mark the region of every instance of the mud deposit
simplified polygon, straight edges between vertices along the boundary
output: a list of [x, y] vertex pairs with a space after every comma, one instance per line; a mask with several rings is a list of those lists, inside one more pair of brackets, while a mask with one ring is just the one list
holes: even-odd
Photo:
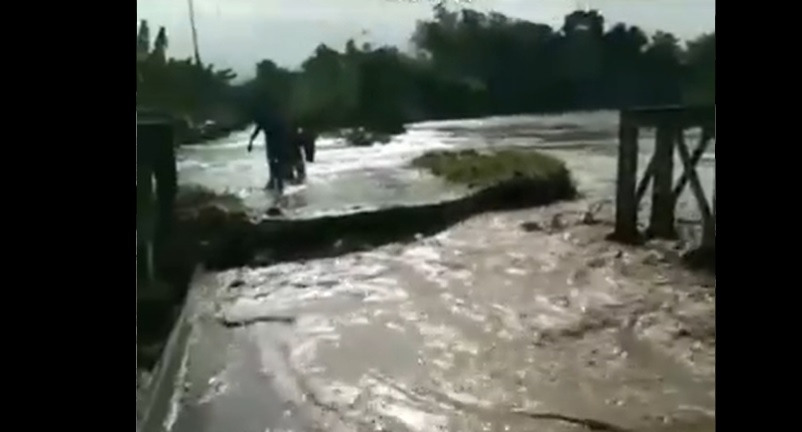
[[604, 241], [611, 227], [588, 220], [582, 202], [541, 209], [477, 216], [432, 237], [341, 256], [210, 274], [189, 299], [194, 330], [166, 429], [182, 432], [340, 431], [715, 431], [715, 279], [680, 270], [678, 253], [665, 244], [633, 249]]

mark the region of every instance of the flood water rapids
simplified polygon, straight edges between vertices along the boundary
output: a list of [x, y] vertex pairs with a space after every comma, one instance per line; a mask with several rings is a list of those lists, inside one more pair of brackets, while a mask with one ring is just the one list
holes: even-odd
[[[308, 166], [308, 184], [290, 189], [292, 218], [439, 199], [462, 191], [428, 175], [408, 168], [410, 159], [432, 149], [535, 147], [565, 160], [584, 197], [577, 201], [535, 209], [480, 215], [434, 236], [335, 257], [205, 274], [189, 297], [194, 327], [166, 430], [187, 432], [344, 431], [565, 431], [588, 430], [649, 431], [715, 431], [715, 277], [691, 273], [676, 266], [676, 244], [658, 244], [633, 249], [603, 240], [611, 226], [582, 222], [588, 206], [611, 201], [614, 189], [617, 147], [617, 114], [606, 112], [543, 117], [525, 116], [416, 124], [389, 144], [355, 149], [335, 140], [321, 139], [316, 162]], [[184, 149], [180, 156], [180, 182], [238, 194], [253, 210], [263, 208], [270, 200], [261, 189], [267, 178], [263, 152], [246, 153], [247, 132], [209, 144]], [[712, 194], [716, 147], [700, 163], [700, 178], [708, 194]], [[691, 230], [699, 216], [692, 198], [684, 195], [678, 212]], [[642, 136], [640, 171], [645, 169], [655, 136]], [[597, 217], [609, 220], [610, 206]], [[538, 229], [521, 229], [525, 223]]]

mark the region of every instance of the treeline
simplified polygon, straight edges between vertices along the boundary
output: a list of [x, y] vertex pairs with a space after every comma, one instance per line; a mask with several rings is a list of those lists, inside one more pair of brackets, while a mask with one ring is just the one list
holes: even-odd
[[672, 34], [660, 32], [650, 36], [637, 27], [622, 24], [606, 27], [603, 16], [596, 11], [577, 11], [567, 15], [561, 28], [514, 19], [495, 13], [484, 14], [471, 10], [450, 11], [438, 5], [432, 19], [419, 23], [412, 37], [414, 52], [408, 55], [392, 47], [359, 46], [351, 40], [342, 51], [321, 44], [298, 70], [287, 70], [266, 59], [258, 64], [256, 78], [241, 86], [231, 86], [231, 71], [216, 71], [191, 62], [166, 59], [166, 35], [162, 29], [150, 45], [141, 28], [138, 37], [138, 59], [145, 51], [152, 60], [138, 64], [138, 76], [143, 76], [138, 92], [138, 99], [194, 115], [211, 112], [216, 105], [242, 110], [255, 100], [267, 100], [303, 124], [323, 130], [362, 126], [371, 130], [391, 133], [401, 130], [404, 123], [420, 120], [523, 113], [535, 113], [688, 103], [715, 103], [715, 34], [705, 35], [683, 46]]
[[193, 59], [177, 59], [168, 57], [169, 40], [166, 30], [162, 26], [153, 37], [148, 22], [141, 21], [137, 34], [137, 108], [171, 113], [184, 121], [190, 132], [200, 130], [204, 121], [212, 120], [230, 127], [243, 122], [232, 95], [234, 87], [231, 83], [236, 76], [230, 69], [218, 70], [212, 65], [204, 65]]

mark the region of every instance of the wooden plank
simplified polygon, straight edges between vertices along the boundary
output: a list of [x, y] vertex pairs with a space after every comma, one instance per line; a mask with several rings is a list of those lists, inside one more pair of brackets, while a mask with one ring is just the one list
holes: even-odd
[[713, 189], [712, 204], [712, 228], [704, 231], [703, 232], [702, 246], [715, 249], [716, 235], [716, 179], [715, 166], [714, 169]]
[[[698, 164], [712, 139], [712, 137], [703, 132], [698, 145], [691, 156], [691, 163], [695, 170]], [[675, 201], [678, 200], [688, 182], [688, 175], [684, 170], [673, 191]], [[678, 133], [683, 133], [682, 131]]]
[[678, 106], [646, 107], [629, 109], [622, 111], [622, 117], [630, 124], [640, 127], [657, 127], [662, 124], [668, 122], [672, 123], [679, 127], [686, 128], [704, 126], [712, 126], [715, 122], [715, 105], [704, 106]]
[[712, 213], [697, 173], [691, 162], [691, 156], [683, 135], [678, 133], [678, 148], [685, 170], [688, 175], [691, 188], [696, 199], [703, 219], [703, 243], [715, 238], [715, 227]]
[[654, 178], [652, 190], [652, 196], [649, 235], [657, 238], [670, 239], [676, 238], [675, 219], [675, 202], [673, 194], [674, 156], [674, 148], [678, 130], [674, 124], [664, 123], [658, 127], [657, 132], [654, 159]]
[[652, 157], [641, 181], [638, 186], [636, 194], [636, 205], [639, 206], [643, 199], [653, 178], [654, 174], [654, 163], [655, 159]]
[[640, 238], [637, 227], [637, 206], [636, 197], [639, 130], [621, 118], [619, 126], [619, 147], [617, 181], [616, 200], [616, 222], [615, 231], [611, 237], [616, 240], [627, 243], [635, 243]]
[[136, 116], [138, 125], [168, 124], [166, 125], [173, 124], [179, 120], [173, 115], [165, 111], [146, 107], [137, 107], [137, 111]]

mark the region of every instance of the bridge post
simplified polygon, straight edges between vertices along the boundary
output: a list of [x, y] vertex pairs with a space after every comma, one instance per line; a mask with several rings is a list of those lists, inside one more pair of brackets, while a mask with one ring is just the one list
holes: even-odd
[[652, 204], [648, 234], [654, 238], [672, 239], [676, 237], [675, 220], [675, 209], [676, 203], [673, 192], [674, 162], [674, 152], [675, 142], [678, 133], [683, 133], [682, 129], [677, 128], [672, 122], [662, 121], [657, 128], [653, 170], [654, 170]]
[[[702, 241], [703, 247], [711, 248], [715, 251], [716, 235], [716, 166], [714, 161], [713, 181], [712, 204], [712, 227], [708, 229], [703, 229], [703, 239]], [[715, 136], [715, 106], [714, 108], [713, 136]]]
[[154, 234], [155, 251], [160, 254], [164, 249], [164, 245], [169, 235], [173, 220], [175, 197], [177, 193], [177, 173], [175, 149], [175, 130], [172, 124], [162, 124], [152, 130], [151, 138], [155, 144], [153, 164], [153, 176], [156, 181], [156, 228]]
[[[715, 135], [715, 106], [669, 106], [661, 107], [623, 109], [620, 114], [618, 171], [616, 197], [616, 226], [609, 238], [616, 241], [634, 243], [644, 240], [638, 229], [640, 202], [652, 184], [652, 199], [647, 236], [676, 240], [678, 234], [675, 225], [677, 200], [685, 188], [689, 184], [697, 202], [706, 228], [703, 240], [709, 244], [715, 245], [715, 179], [713, 194], [713, 210], [702, 188], [695, 167], [702, 157], [711, 137]], [[654, 153], [640, 182], [637, 177], [639, 128], [653, 128], [657, 129]], [[702, 126], [703, 132], [699, 146], [691, 153], [685, 141], [684, 129]], [[684, 172], [675, 186], [674, 181], [675, 149], [679, 151]]]
[[164, 119], [138, 119], [137, 118], [137, 283], [138, 295], [151, 296], [161, 296], [170, 294], [154, 292], [156, 277], [156, 265], [159, 261], [172, 221], [174, 200], [177, 189], [176, 163], [174, 146], [175, 142], [174, 128], [172, 122]]
[[143, 293], [153, 286], [154, 276], [154, 246], [152, 241], [155, 231], [155, 222], [154, 213], [155, 205], [153, 173], [144, 158], [137, 155], [137, 184], [136, 188], [137, 196], [137, 221], [136, 225], [137, 237], [137, 255], [136, 259], [137, 269], [137, 284], [138, 294]]
[[706, 221], [706, 224], [710, 224], [713, 226], [703, 226], [702, 248], [715, 249], [716, 237], [716, 181], [715, 166], [714, 168], [713, 188], [712, 197], [712, 221]]
[[620, 117], [619, 132], [619, 146], [616, 203], [616, 220], [615, 231], [612, 236], [615, 240], [626, 243], [635, 243], [639, 237], [637, 225], [638, 215], [638, 205], [636, 196], [638, 156], [638, 146], [639, 130], [637, 125], [630, 122], [623, 112]]

